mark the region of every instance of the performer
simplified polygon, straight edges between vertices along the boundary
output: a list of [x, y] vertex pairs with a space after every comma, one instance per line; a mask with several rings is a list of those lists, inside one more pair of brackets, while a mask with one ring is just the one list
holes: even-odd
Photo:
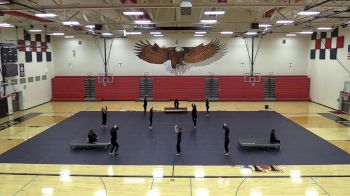
[[207, 116], [209, 116], [209, 100], [207, 96], [205, 98], [206, 106]]
[[144, 115], [146, 115], [147, 107], [147, 94], [144, 98], [144, 102], [143, 106], [144, 110]]
[[228, 146], [229, 142], [229, 136], [230, 130], [227, 126], [226, 121], [223, 125], [223, 127], [225, 134], [224, 145], [225, 151], [224, 155], [228, 156], [229, 154]]
[[117, 142], [117, 132], [119, 128], [117, 125], [115, 125], [110, 129], [111, 141], [112, 147], [110, 153], [108, 154], [112, 155], [115, 154], [113, 155], [118, 155], [117, 152], [117, 151], [119, 147], [118, 143]]
[[107, 122], [107, 106], [104, 107], [103, 106], [101, 111], [102, 115], [102, 122], [101, 127], [107, 127], [106, 120]]
[[149, 129], [152, 129], [153, 117], [153, 105], [150, 109], [150, 117], [149, 118], [150, 122]]
[[174, 130], [175, 128], [175, 132], [177, 135], [177, 146], [176, 144], [177, 154], [175, 155], [180, 156], [181, 154], [181, 149], [180, 145], [181, 141], [182, 128], [175, 124]]
[[180, 100], [176, 99], [174, 101], [174, 107], [177, 109], [179, 109], [179, 101]]
[[194, 128], [196, 128], [197, 113], [196, 105], [194, 104], [192, 104], [192, 119], [194, 124]]
[[270, 135], [270, 143], [280, 143], [280, 140], [277, 140], [275, 133], [275, 129], [272, 129]]
[[88, 138], [87, 138], [89, 143], [96, 143], [98, 139], [98, 136], [96, 134], [93, 129], [90, 129], [88, 133]]

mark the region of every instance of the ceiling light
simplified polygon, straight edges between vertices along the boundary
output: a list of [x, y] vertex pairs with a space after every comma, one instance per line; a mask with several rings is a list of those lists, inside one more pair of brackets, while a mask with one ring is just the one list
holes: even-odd
[[180, 7], [181, 8], [188, 8], [192, 7], [192, 5], [191, 0], [181, 0]]
[[312, 34], [314, 32], [312, 31], [302, 31], [297, 33], [301, 34]]
[[13, 27], [15, 26], [8, 23], [0, 23], [0, 28], [3, 27]]
[[163, 35], [161, 34], [155, 34], [152, 36], [159, 37], [163, 37]]
[[311, 16], [309, 15], [317, 15], [321, 12], [317, 11], [302, 11], [297, 13], [299, 15]]
[[207, 15], [222, 15], [226, 12], [224, 11], [205, 11], [204, 14]]
[[259, 27], [264, 28], [271, 27], [273, 25], [269, 24], [259, 24]]
[[40, 17], [45, 17], [50, 18], [55, 17], [58, 15], [51, 13], [37, 13], [39, 14], [35, 14], [35, 16]]
[[289, 33], [285, 35], [288, 37], [293, 37], [298, 36], [294, 33]]
[[55, 32], [48, 35], [61, 36], [65, 34], [61, 32], [60, 32]]
[[43, 30], [41, 29], [36, 29], [33, 28], [28, 30], [30, 32], [41, 32]]
[[233, 32], [231, 31], [222, 31], [219, 33], [224, 34], [233, 34]]
[[85, 28], [92, 29], [96, 28], [95, 27], [95, 25], [86, 25]]
[[292, 20], [279, 20], [275, 22], [278, 24], [290, 24], [295, 22]]
[[3, 1], [0, 1], [0, 5], [3, 5], [11, 3], [10, 2], [5, 0], [1, 0]]
[[104, 32], [106, 33], [102, 33], [102, 36], [112, 36], [113, 34], [109, 32]]
[[151, 35], [160, 35], [162, 33], [160, 32], [150, 32]]
[[152, 22], [149, 20], [135, 20], [134, 22], [137, 24], [149, 24]]
[[137, 16], [144, 15], [144, 12], [138, 11], [124, 11], [123, 14], [129, 16]]
[[143, 33], [141, 32], [127, 32], [124, 34], [129, 35], [139, 35]]
[[75, 36], [71, 35], [66, 35], [68, 36], [64, 36], [64, 38], [68, 39], [75, 38]]
[[194, 34], [195, 37], [203, 37], [205, 35], [201, 34]]
[[63, 21], [62, 24], [65, 25], [73, 26], [75, 25], [79, 25], [81, 24], [77, 21]]
[[208, 32], [202, 31], [197, 31], [199, 32], [195, 32], [195, 34], [206, 34]]
[[321, 30], [331, 30], [333, 28], [331, 27], [319, 27], [316, 29]]
[[217, 20], [215, 19], [206, 19], [199, 21], [202, 23], [208, 23], [212, 24], [213, 23], [217, 23]]
[[257, 32], [247, 32], [244, 34], [249, 35], [257, 35]]

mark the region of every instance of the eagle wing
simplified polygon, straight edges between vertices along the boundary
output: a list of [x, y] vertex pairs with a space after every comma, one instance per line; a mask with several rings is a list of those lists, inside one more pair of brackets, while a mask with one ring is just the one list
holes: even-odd
[[188, 64], [197, 63], [203, 61], [212, 57], [222, 49], [223, 49], [223, 45], [221, 44], [219, 40], [215, 39], [216, 40], [212, 40], [209, 44], [205, 45], [201, 44], [195, 47], [185, 48], [184, 62]]
[[136, 55], [141, 59], [147, 62], [155, 64], [162, 64], [166, 62], [166, 61], [170, 59], [169, 56], [169, 49], [167, 48], [163, 48], [159, 47], [156, 43], [153, 45], [148, 42], [148, 40], [146, 40], [146, 43], [141, 41], [139, 42], [141, 43], [136, 43], [135, 46]]

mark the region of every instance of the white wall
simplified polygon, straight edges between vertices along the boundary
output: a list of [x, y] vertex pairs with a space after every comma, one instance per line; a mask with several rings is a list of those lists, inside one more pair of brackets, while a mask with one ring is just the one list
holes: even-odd
[[[347, 60], [347, 48], [350, 43], [349, 38], [349, 30], [340, 28], [339, 31], [339, 36], [344, 35], [345, 39], [344, 48], [337, 50], [337, 59], [340, 61], [329, 59], [329, 50], [326, 51], [326, 60], [319, 60], [319, 54], [320, 53], [316, 52], [316, 58], [313, 60], [309, 59], [308, 68], [308, 75], [311, 79], [311, 85], [310, 92], [311, 100], [318, 103], [322, 104], [335, 109], [338, 109], [339, 103], [337, 99], [339, 98], [339, 91], [343, 90], [345, 81], [350, 81], [350, 74], [339, 64], [342, 63], [349, 71], [350, 69], [349, 60]], [[311, 41], [309, 48], [311, 49], [315, 48], [314, 41]]]
[[[34, 51], [32, 54], [32, 62], [28, 63], [25, 62], [25, 52], [18, 52], [18, 63], [24, 63], [25, 71], [25, 78], [34, 77], [34, 82], [30, 83], [20, 84], [19, 81], [20, 77], [19, 75], [14, 77], [8, 77], [8, 79], [18, 79], [18, 85], [15, 86], [17, 92], [21, 91], [23, 96], [22, 98], [23, 100], [23, 109], [27, 109], [43, 103], [47, 102], [51, 100], [51, 78], [55, 75], [54, 71], [53, 62], [46, 62], [46, 53], [43, 53], [43, 62], [37, 62], [36, 58], [36, 54]], [[5, 42], [9, 40], [16, 40], [16, 34], [14, 28], [0, 28], [0, 36], [1, 42]], [[35, 81], [35, 76], [41, 76], [43, 75], [47, 75], [47, 80]], [[18, 38], [23, 40], [23, 30], [18, 28]], [[42, 41], [44, 37], [42, 34]], [[33, 33], [32, 36], [36, 36]]]
[[[255, 66], [255, 72], [266, 74], [273, 72], [277, 75], [306, 75], [307, 71], [307, 62], [309, 41], [308, 37], [283, 37], [267, 36], [262, 40]], [[170, 61], [166, 62], [166, 65], [150, 64], [138, 58], [134, 53], [134, 44], [140, 40], [149, 40], [152, 44], [155, 42], [162, 47], [174, 47], [177, 39], [179, 43], [178, 46], [189, 47], [193, 47], [203, 43], [207, 44], [210, 40], [216, 38], [207, 36], [203, 38], [166, 36], [161, 38], [145, 37], [130, 37], [127, 39], [115, 39], [112, 48], [109, 68], [109, 72], [119, 75], [143, 75], [146, 71], [151, 75], [175, 75], [169, 71]], [[57, 76], [69, 76], [86, 75], [90, 72], [95, 75], [104, 71], [103, 64], [99, 50], [92, 36], [85, 35], [72, 39], [65, 39], [61, 37], [57, 37], [53, 38], [53, 44], [55, 71]], [[195, 66], [186, 71], [184, 75], [208, 75], [210, 71], [217, 75], [239, 75], [250, 72], [249, 59], [243, 38], [230, 38], [221, 36], [217, 38], [222, 42], [226, 44], [227, 50], [226, 54], [220, 59], [206, 66]], [[255, 40], [255, 47], [258, 48], [259, 40]], [[249, 38], [249, 52], [251, 52], [251, 41]], [[282, 39], [286, 39], [286, 44], [282, 44]], [[288, 67], [288, 63], [293, 63], [293, 67]], [[244, 67], [240, 67], [240, 63], [245, 63]], [[82, 45], [78, 45], [78, 41], [82, 41]], [[101, 39], [99, 39], [102, 48]], [[107, 48], [110, 42], [108, 40]], [[122, 62], [122, 66], [118, 65]], [[73, 54], [74, 50], [75, 56]]]

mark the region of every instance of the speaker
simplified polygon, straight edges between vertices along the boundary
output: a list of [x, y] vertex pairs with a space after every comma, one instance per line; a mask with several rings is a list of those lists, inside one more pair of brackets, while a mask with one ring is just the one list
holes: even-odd
[[103, 25], [101, 24], [95, 24], [95, 26], [94, 30], [100, 31], [101, 29], [102, 31]]
[[259, 29], [259, 23], [251, 23], [251, 29]]

